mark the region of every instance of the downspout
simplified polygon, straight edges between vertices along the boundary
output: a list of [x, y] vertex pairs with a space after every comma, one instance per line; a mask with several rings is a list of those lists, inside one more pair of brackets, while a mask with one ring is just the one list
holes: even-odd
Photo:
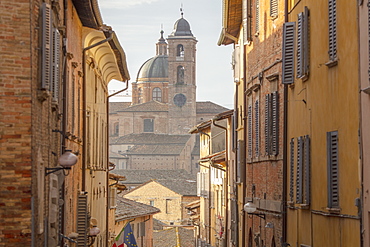
[[[288, 160], [287, 160], [288, 126], [288, 86], [287, 84], [283, 84], [284, 88], [284, 99], [283, 106], [284, 110], [283, 131], [283, 180], [282, 203], [283, 205], [282, 210], [283, 210], [282, 214], [282, 246], [287, 246], [287, 242], [286, 244], [287, 238], [287, 164]], [[288, 0], [285, 0], [284, 5], [285, 5], [284, 12], [284, 23], [288, 22], [289, 21], [288, 14]]]
[[[106, 135], [107, 139], [106, 146], [106, 151], [107, 155], [106, 160], [108, 166], [108, 170], [106, 173], [106, 179], [107, 183], [106, 187], [108, 188], [108, 193], [110, 193], [109, 186], [110, 188], [109, 181], [109, 98], [124, 91], [128, 89], [128, 80], [126, 80], [126, 84], [125, 88], [117, 92], [107, 96], [106, 112], [107, 116], [107, 124]], [[107, 200], [106, 215], [107, 215], [106, 226], [106, 246], [108, 246], [109, 234], [109, 196], [107, 196], [106, 200]], [[117, 182], [118, 184], [118, 179]]]
[[[228, 159], [229, 154], [228, 147], [228, 132], [227, 128], [220, 125], [216, 124], [217, 119], [212, 119], [212, 121], [213, 125], [220, 128], [225, 130], [225, 142], [226, 158], [225, 156], [226, 164], [226, 177], [225, 175], [226, 180], [224, 184], [228, 185], [228, 177], [229, 171], [228, 173], [229, 168]], [[224, 199], [225, 197], [226, 202], [224, 202], [225, 204], [225, 226], [227, 225], [228, 215], [228, 202], [227, 204], [228, 198], [228, 191], [227, 186], [225, 192], [224, 190], [225, 195]], [[224, 231], [224, 240], [226, 243], [228, 234], [226, 233], [228, 232], [226, 228]], [[224, 246], [223, 244], [222, 246]]]
[[[247, 88], [247, 84], [246, 59], [246, 50], [247, 45], [244, 45], [243, 50], [243, 90], [242, 88], [243, 96], [243, 106], [244, 110], [243, 123], [243, 139], [245, 144], [244, 145], [244, 149], [246, 149], [247, 145], [246, 146], [247, 140], [247, 128], [248, 124], [246, 115], [247, 113], [247, 97], [245, 92]], [[243, 189], [243, 203], [246, 203], [245, 199], [247, 195], [247, 179], [246, 172], [247, 174], [247, 170], [245, 167], [243, 174], [242, 173]], [[243, 213], [242, 228], [242, 246], [247, 246], [245, 245], [246, 233], [246, 222], [247, 214], [242, 211]], [[244, 158], [244, 165], [247, 166], [246, 158], [247, 156], [245, 153]], [[246, 153], [246, 150], [243, 151]]]
[[108, 31], [104, 31], [104, 33], [109, 33], [109, 37], [94, 44], [84, 48], [82, 52], [82, 56], [83, 76], [83, 100], [82, 98], [83, 104], [83, 145], [82, 166], [82, 191], [85, 191], [86, 187], [85, 182], [86, 184], [86, 167], [87, 145], [87, 128], [86, 124], [87, 112], [87, 103], [86, 99], [87, 94], [86, 75], [86, 62], [85, 53], [86, 51], [112, 40], [113, 36], [113, 32], [110, 28]]

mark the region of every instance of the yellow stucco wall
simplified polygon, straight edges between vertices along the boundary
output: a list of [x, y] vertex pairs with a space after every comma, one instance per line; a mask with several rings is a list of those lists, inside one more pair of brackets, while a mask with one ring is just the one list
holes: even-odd
[[[297, 138], [309, 134], [311, 141], [311, 205], [304, 209], [298, 204], [292, 204], [292, 208], [288, 210], [288, 243], [305, 244], [309, 246], [360, 246], [360, 222], [358, 218], [358, 209], [355, 205], [355, 200], [360, 197], [360, 192], [358, 136], [359, 117], [358, 98], [358, 72], [357, 11], [356, 2], [337, 0], [337, 50], [338, 64], [332, 67], [324, 65], [329, 62], [328, 49], [328, 1], [290, 1], [289, 22], [297, 21], [298, 13], [303, 12], [306, 5], [310, 12], [309, 24], [310, 28], [309, 35], [310, 50], [309, 54], [310, 64], [309, 78], [306, 82], [298, 78], [288, 89], [288, 146], [291, 139], [295, 138], [295, 164], [297, 155]], [[327, 172], [327, 146], [326, 133], [331, 131], [338, 131], [339, 169], [339, 209], [335, 214], [328, 209]], [[289, 189], [289, 173], [288, 175], [288, 191]]]

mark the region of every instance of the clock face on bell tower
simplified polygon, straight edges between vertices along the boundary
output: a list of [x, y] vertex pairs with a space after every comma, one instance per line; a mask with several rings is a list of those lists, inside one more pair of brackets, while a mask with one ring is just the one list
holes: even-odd
[[181, 107], [185, 105], [186, 101], [186, 96], [184, 94], [180, 93], [178, 94], [176, 94], [173, 99], [175, 105], [179, 107]]

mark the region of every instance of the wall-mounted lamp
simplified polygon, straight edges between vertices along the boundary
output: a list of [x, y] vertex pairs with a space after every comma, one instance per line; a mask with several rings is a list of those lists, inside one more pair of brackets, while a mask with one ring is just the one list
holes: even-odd
[[60, 156], [59, 161], [60, 166], [54, 168], [50, 168], [46, 167], [45, 170], [45, 176], [46, 176], [52, 173], [56, 172], [60, 170], [70, 170], [72, 166], [73, 166], [77, 163], [78, 159], [76, 155], [69, 150], [66, 150], [64, 154]]
[[100, 229], [96, 226], [92, 226], [94, 227], [90, 228], [89, 234], [88, 236], [89, 242], [88, 246], [90, 246], [94, 244], [96, 236], [100, 233]]
[[265, 220], [265, 214], [259, 213], [255, 213], [257, 209], [257, 206], [251, 201], [247, 202], [244, 206], [244, 211], [251, 215], [255, 215]]

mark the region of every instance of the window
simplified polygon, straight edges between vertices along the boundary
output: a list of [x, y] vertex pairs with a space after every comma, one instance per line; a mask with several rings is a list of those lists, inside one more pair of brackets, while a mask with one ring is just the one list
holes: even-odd
[[151, 205], [149, 206], [154, 206], [154, 200], [150, 200], [149, 204]]
[[162, 102], [162, 90], [159, 88], [157, 87], [153, 89], [152, 96], [153, 100], [160, 102]]
[[270, 0], [270, 16], [274, 18], [276, 18], [278, 15], [278, 0]]
[[329, 56], [329, 60], [332, 61], [336, 61], [337, 59], [337, 35], [336, 30], [337, 26], [336, 7], [336, 0], [330, 0], [328, 1], [329, 21], [329, 33], [328, 31], [329, 39], [329, 52], [328, 50]]
[[273, 92], [275, 93], [267, 94], [265, 97], [265, 151], [266, 155], [278, 155], [279, 151], [279, 95], [277, 91]]
[[138, 91], [138, 103], [142, 103], [143, 99], [143, 95], [142, 97], [143, 94], [143, 92], [142, 88], [139, 88]]
[[237, 183], [240, 183], [245, 182], [241, 179], [244, 177], [243, 174], [245, 171], [245, 144], [243, 140], [238, 140], [237, 155], [237, 166], [236, 171]]
[[297, 77], [300, 78], [306, 79], [308, 77], [309, 67], [309, 11], [307, 7], [306, 6], [304, 12], [298, 14], [297, 33]]
[[166, 209], [165, 207], [166, 214], [169, 214], [170, 212], [170, 205], [171, 199], [166, 199], [166, 204], [165, 205]]
[[114, 133], [112, 134], [116, 135], [119, 135], [119, 123], [115, 123], [114, 126]]
[[180, 84], [184, 84], [184, 71], [185, 71], [184, 67], [180, 65], [180, 66], [177, 67], [177, 83]]
[[184, 57], [184, 48], [182, 44], [179, 44], [177, 47], [177, 57]]
[[243, 34], [244, 44], [248, 44], [252, 39], [251, 31], [252, 27], [252, 18], [251, 5], [251, 1], [247, 0], [244, 0], [243, 3]]
[[255, 102], [255, 156], [258, 157], [259, 157], [259, 153], [260, 153], [259, 149], [260, 129], [259, 131], [260, 126], [259, 113], [259, 102], [257, 99]]
[[144, 132], [154, 132], [154, 119], [144, 119]]
[[286, 22], [288, 23], [284, 23], [283, 30], [283, 59], [282, 66], [283, 70], [282, 77], [282, 83], [285, 84], [290, 84], [294, 83], [294, 51], [295, 26], [295, 22]]
[[331, 208], [335, 208], [339, 207], [339, 164], [338, 141], [338, 133], [337, 131], [333, 131], [331, 132], [327, 132], [327, 172], [328, 180], [327, 178], [328, 186], [328, 207]]
[[294, 166], [294, 138], [292, 138], [290, 142], [290, 176], [289, 193], [289, 197], [291, 202], [295, 201], [294, 200]]

